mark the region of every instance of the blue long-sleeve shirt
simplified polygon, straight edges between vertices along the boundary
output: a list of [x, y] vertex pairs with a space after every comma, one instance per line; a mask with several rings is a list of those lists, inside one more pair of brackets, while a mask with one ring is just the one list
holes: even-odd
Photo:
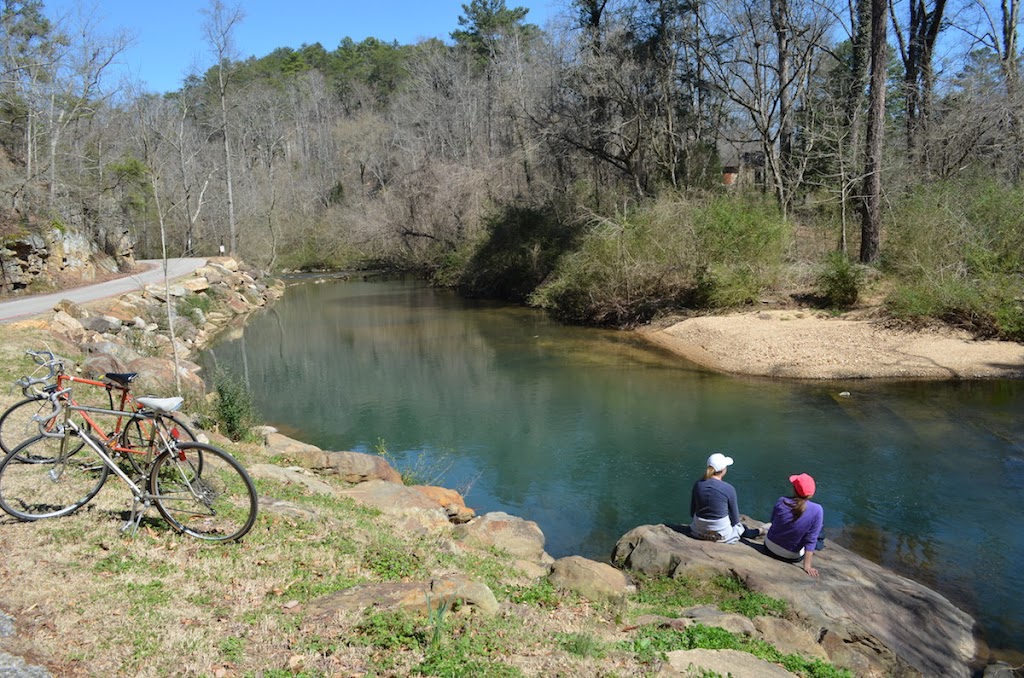
[[792, 504], [794, 500], [788, 497], [780, 497], [773, 508], [771, 526], [766, 537], [779, 546], [792, 552], [799, 553], [802, 548], [808, 551], [814, 551], [823, 525], [823, 509], [821, 505], [807, 500], [803, 514], [799, 518], [794, 518]]
[[740, 521], [736, 491], [732, 485], [722, 480], [711, 478], [698, 480], [693, 486], [691, 497], [690, 515], [709, 520], [718, 519], [728, 516], [732, 525], [737, 525]]

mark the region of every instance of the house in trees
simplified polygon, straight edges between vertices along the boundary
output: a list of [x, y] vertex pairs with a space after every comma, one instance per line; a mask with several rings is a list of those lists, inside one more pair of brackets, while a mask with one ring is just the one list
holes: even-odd
[[764, 189], [765, 185], [765, 154], [759, 141], [749, 141], [720, 138], [717, 143], [717, 150], [722, 169], [722, 182], [725, 186]]

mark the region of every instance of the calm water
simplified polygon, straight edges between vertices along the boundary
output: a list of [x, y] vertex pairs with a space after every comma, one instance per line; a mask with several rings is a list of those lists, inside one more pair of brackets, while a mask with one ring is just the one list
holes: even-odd
[[949, 383], [798, 383], [736, 378], [709, 373], [643, 343], [630, 334], [557, 325], [540, 313], [516, 307], [470, 302], [415, 282], [331, 282], [293, 286], [273, 308], [251, 321], [241, 338], [221, 343], [203, 358], [210, 374], [215, 364], [247, 379], [264, 419], [288, 434], [326, 449], [370, 451], [381, 442], [405, 465], [441, 474], [436, 483], [465, 490], [468, 504], [480, 513], [501, 510], [536, 521], [547, 536], [547, 551], [556, 557], [574, 553], [605, 560], [619, 536], [639, 524], [688, 521], [689, 490], [710, 451], [721, 450], [737, 459], [728, 476], [739, 492], [741, 512], [766, 520], [776, 496], [788, 492], [788, 474], [808, 471], [818, 480], [817, 498], [826, 508], [826, 536], [941, 591], [977, 617], [993, 647], [1024, 649], [1024, 619], [1019, 592], [1024, 589], [1024, 528], [1017, 522], [1024, 514], [1024, 386], [1019, 382]]

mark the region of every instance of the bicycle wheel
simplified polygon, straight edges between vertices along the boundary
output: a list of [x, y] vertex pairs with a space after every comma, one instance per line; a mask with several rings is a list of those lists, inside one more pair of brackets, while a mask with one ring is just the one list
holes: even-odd
[[229, 454], [211, 445], [200, 443], [182, 443], [174, 448], [162, 452], [153, 465], [150, 477], [150, 488], [156, 508], [175, 530], [200, 539], [215, 541], [229, 541], [239, 539], [249, 531], [255, 522], [258, 508], [256, 490], [245, 469]]
[[[161, 439], [156, 430], [153, 418], [136, 416], [129, 419], [125, 425], [118, 440], [118, 446], [132, 450], [121, 455], [129, 468], [141, 478], [147, 477], [151, 469], [151, 464], [163, 448]], [[180, 418], [170, 415], [161, 415], [162, 419], [168, 420], [168, 429], [177, 430], [178, 435], [176, 439], [182, 443], [195, 442], [196, 438], [191, 430]], [[198, 458], [200, 472], [202, 460], [201, 455]]]
[[[77, 436], [51, 437], [41, 435], [24, 442], [0, 462], [0, 508], [16, 518], [27, 521], [67, 515], [89, 502], [101, 490], [110, 470], [91, 447], [83, 444]], [[74, 452], [67, 451], [77, 444]]]
[[[30, 439], [40, 435], [39, 421], [33, 418], [39, 416], [44, 417], [54, 411], [51, 401], [45, 398], [28, 398], [16, 403], [6, 410], [0, 417], [0, 446], [7, 455], [15, 448]], [[73, 454], [79, 450], [84, 443], [76, 437], [72, 436], [68, 442], [72, 445], [69, 454]], [[23, 457], [19, 460], [25, 462], [33, 462], [31, 458]]]
[[53, 407], [48, 399], [42, 398], [27, 398], [16, 403], [7, 409], [0, 417], [0, 446], [6, 455], [22, 443], [33, 437], [40, 435], [39, 422], [32, 418], [37, 415], [44, 416], [52, 411]]

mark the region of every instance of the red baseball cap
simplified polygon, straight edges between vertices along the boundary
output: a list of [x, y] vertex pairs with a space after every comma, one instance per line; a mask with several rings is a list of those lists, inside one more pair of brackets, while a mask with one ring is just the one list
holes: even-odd
[[810, 497], [815, 493], [816, 487], [814, 479], [809, 475], [805, 473], [796, 475], [792, 475], [789, 479], [793, 486], [796, 495], [800, 497]]

